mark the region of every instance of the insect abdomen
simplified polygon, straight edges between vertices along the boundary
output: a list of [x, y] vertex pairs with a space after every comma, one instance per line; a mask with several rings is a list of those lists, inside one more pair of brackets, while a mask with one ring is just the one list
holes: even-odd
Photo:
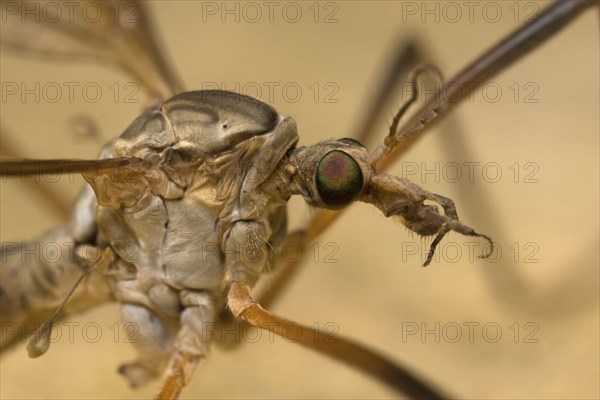
[[[0, 348], [12, 342], [19, 335], [23, 336], [35, 330], [35, 325], [60, 303], [83, 270], [76, 257], [77, 244], [71, 234], [69, 226], [61, 226], [49, 232], [36, 240], [25, 242], [3, 242], [0, 254], [2, 265], [0, 269], [0, 321], [2, 329]], [[82, 285], [69, 305], [70, 311], [93, 305], [106, 300], [108, 296], [108, 287], [102, 285], [103, 279], [95, 275], [93, 285]], [[92, 296], [87, 288], [92, 288]]]

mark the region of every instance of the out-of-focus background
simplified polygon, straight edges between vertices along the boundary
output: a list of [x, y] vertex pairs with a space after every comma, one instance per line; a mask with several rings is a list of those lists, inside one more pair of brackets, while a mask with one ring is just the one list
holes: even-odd
[[[483, 242], [451, 233], [440, 246], [436, 260], [427, 268], [420, 267], [429, 245], [366, 204], [358, 204], [314, 243], [302, 273], [272, 310], [307, 325], [326, 327], [370, 346], [461, 398], [599, 398], [598, 298], [599, 290], [598, 204], [599, 70], [598, 10], [588, 10], [564, 31], [480, 89], [412, 147], [389, 172], [408, 178], [431, 191], [454, 199], [463, 222], [493, 237], [500, 249], [491, 262], [478, 259]], [[328, 138], [348, 136], [359, 124], [392, 57], [403, 41], [414, 37], [448, 78], [549, 2], [364, 2], [239, 2], [156, 2], [146, 3], [163, 46], [188, 89], [221, 88], [257, 96], [297, 121], [302, 145]], [[86, 63], [60, 63], [21, 58], [3, 50], [0, 62], [2, 135], [24, 156], [35, 158], [95, 158], [101, 143], [121, 133], [145, 106], [144, 92], [133, 93], [128, 85], [132, 79], [113, 68]], [[133, 349], [118, 330], [119, 311], [113, 303], [67, 319], [60, 338], [42, 359], [28, 359], [24, 342], [4, 352], [0, 360], [0, 395], [3, 399], [60, 398], [148, 398], [157, 391], [158, 381], [134, 392], [116, 372], [117, 365], [134, 357]], [[215, 347], [182, 394], [184, 398], [395, 398], [400, 395], [356, 371], [265, 333], [258, 338], [252, 334], [233, 352]], [[62, 221], [18, 179], [1, 183], [1, 241], [29, 240]], [[385, 135], [393, 114], [407, 95], [398, 88], [394, 102], [387, 104], [367, 146], [371, 149]], [[311, 212], [300, 199], [292, 199], [289, 210], [291, 228], [305, 225]], [[98, 141], [75, 134], [75, 116], [90, 118], [98, 127]], [[84, 183], [62, 179], [54, 184], [63, 198], [71, 202]], [[33, 89], [36, 95], [7, 95], [7, 83]], [[101, 88], [100, 96], [83, 92], [86, 85]], [[70, 99], [69, 82], [77, 83]], [[63, 88], [57, 100], [52, 89]]]

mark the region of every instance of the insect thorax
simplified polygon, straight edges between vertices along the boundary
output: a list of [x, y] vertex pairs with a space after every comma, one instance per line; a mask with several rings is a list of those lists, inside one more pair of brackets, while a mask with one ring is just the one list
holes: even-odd
[[100, 231], [100, 242], [109, 244], [119, 257], [111, 274], [115, 277], [114, 294], [120, 301], [142, 304], [161, 313], [176, 315], [178, 309], [177, 292], [184, 289], [205, 290], [219, 298], [227, 268], [228, 254], [238, 254], [258, 275], [269, 265], [271, 243], [284, 235], [286, 223], [285, 204], [289, 195], [279, 189], [285, 186], [286, 176], [278, 168], [287, 151], [295, 145], [297, 137], [293, 120], [280, 117], [274, 109], [258, 100], [228, 92], [209, 91], [183, 93], [147, 111], [134, 121], [102, 154], [103, 158], [133, 156], [144, 160], [141, 170], [126, 170], [87, 179], [96, 193], [98, 204], [96, 220]]

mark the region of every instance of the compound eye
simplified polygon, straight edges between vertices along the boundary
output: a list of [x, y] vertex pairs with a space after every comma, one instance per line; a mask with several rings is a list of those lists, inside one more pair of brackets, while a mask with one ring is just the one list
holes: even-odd
[[340, 209], [351, 203], [358, 198], [362, 191], [364, 182], [363, 175], [359, 165], [351, 156], [344, 152], [336, 150], [333, 150], [324, 155], [321, 159], [317, 167], [315, 181], [316, 179], [316, 187], [321, 200], [328, 209]]

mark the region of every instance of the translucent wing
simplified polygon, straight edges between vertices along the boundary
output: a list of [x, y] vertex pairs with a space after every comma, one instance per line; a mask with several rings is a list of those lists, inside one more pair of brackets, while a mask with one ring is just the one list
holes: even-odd
[[109, 63], [117, 66], [135, 78], [148, 93], [151, 98], [157, 100], [164, 100], [183, 90], [181, 84], [160, 50], [150, 26], [147, 13], [142, 3], [137, 1], [105, 1], [101, 2], [85, 0], [80, 2], [61, 2], [43, 3], [36, 1], [3, 3], [0, 42], [5, 49], [28, 55], [57, 60], [83, 60]]

